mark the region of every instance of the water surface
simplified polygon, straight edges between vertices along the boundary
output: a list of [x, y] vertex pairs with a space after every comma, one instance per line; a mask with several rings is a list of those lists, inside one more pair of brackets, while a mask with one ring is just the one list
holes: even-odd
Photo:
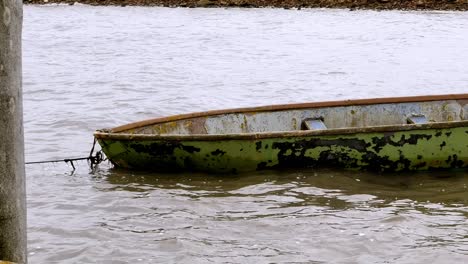
[[[32, 161], [86, 156], [91, 148], [93, 130], [159, 116], [222, 108], [357, 98], [453, 93], [468, 93], [468, 12], [384, 12], [310, 9], [294, 10], [266, 9], [177, 9], [150, 7], [95, 7], [76, 5], [72, 6], [25, 6], [23, 44], [26, 159]], [[370, 173], [342, 171], [337, 169], [270, 171], [236, 175], [210, 175], [194, 173], [170, 174], [143, 173], [114, 169], [106, 163], [91, 172], [85, 162], [76, 164], [76, 172], [67, 164], [27, 165], [29, 263], [463, 263], [468, 261], [468, 175], [466, 171], [378, 175]]]

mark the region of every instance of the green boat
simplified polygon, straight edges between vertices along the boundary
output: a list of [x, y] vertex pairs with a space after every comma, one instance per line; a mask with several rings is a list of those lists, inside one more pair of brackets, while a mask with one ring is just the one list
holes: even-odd
[[445, 169], [466, 169], [468, 165], [468, 94], [425, 96], [352, 100], [268, 106], [222, 110], [185, 114], [142, 121], [108, 129], [97, 130], [94, 135], [108, 159], [117, 167], [158, 171], [178, 171], [182, 170], [229, 173], [284, 168], [331, 167], [382, 172]]

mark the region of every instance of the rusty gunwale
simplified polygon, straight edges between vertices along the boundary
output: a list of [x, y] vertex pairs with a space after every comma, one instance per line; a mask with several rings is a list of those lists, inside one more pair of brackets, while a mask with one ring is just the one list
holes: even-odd
[[217, 115], [239, 113], [263, 112], [310, 108], [333, 107], [359, 105], [384, 104], [389, 103], [403, 103], [428, 101], [451, 100], [468, 100], [468, 93], [463, 94], [432, 95], [424, 96], [394, 97], [383, 98], [361, 99], [343, 100], [337, 101], [315, 102], [307, 103], [289, 104], [271, 105], [255, 107], [226, 109], [220, 110], [215, 110], [176, 115], [145, 120], [124, 125], [112, 128], [110, 132], [117, 133], [126, 130], [159, 123], [170, 122], [193, 118]]
[[436, 129], [440, 129], [460, 127], [468, 127], [468, 121], [452, 121], [450, 122], [441, 122], [425, 124], [414, 124], [394, 125], [369, 127], [351, 128], [341, 128], [325, 130], [304, 130], [290, 131], [268, 132], [245, 133], [237, 134], [214, 134], [206, 135], [202, 134], [190, 135], [182, 135], [166, 134], [162, 135], [150, 134], [137, 134], [117, 133], [97, 132], [94, 134], [97, 139], [107, 139], [127, 141], [139, 140], [140, 141], [152, 141], [156, 140], [177, 141], [208, 141], [231, 140], [252, 140], [272, 138], [289, 138], [315, 136], [338, 135], [349, 135], [361, 133], [390, 133], [402, 131]]
[[321, 131], [286, 131], [264, 132], [257, 132], [237, 134], [212, 134], [182, 135], [166, 134], [162, 135], [154, 134], [141, 134], [119, 133], [127, 130], [160, 123], [171, 122], [194, 118], [237, 113], [269, 112], [298, 109], [330, 107], [353, 106], [378, 104], [399, 103], [422, 102], [449, 100], [468, 100], [468, 93], [464, 94], [456, 94], [398, 97], [359, 99], [291, 104], [271, 105], [255, 107], [215, 110], [176, 115], [145, 120], [124, 125], [105, 130], [98, 130], [93, 134], [97, 139], [141, 140], [154, 140], [158, 139], [171, 140], [200, 140], [241, 139], [271, 138], [280, 136], [287, 137], [291, 137], [315, 135], [328, 135], [379, 132], [388, 132], [404, 130], [446, 128], [453, 127], [468, 126], [468, 121], [446, 122], [433, 123], [421, 125], [395, 125], [359, 128], [344, 128], [332, 129]]

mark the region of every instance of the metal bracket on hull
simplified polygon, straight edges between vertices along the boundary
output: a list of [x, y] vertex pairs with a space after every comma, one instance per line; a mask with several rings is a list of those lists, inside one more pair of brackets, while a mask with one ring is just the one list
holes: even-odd
[[413, 114], [407, 118], [407, 123], [410, 124], [427, 124], [428, 122], [428, 121], [425, 115], [421, 114]]
[[323, 118], [321, 117], [317, 118], [310, 118], [303, 120], [302, 125], [302, 129], [305, 130], [326, 130], [327, 128], [323, 121]]

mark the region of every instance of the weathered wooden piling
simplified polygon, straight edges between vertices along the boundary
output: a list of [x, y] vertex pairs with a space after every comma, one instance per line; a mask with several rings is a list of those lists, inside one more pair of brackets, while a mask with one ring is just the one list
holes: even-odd
[[25, 186], [24, 151], [22, 93], [21, 37], [22, 29], [22, 0], [0, 0], [0, 261], [7, 261], [21, 263], [27, 263], [26, 238], [26, 209]]

